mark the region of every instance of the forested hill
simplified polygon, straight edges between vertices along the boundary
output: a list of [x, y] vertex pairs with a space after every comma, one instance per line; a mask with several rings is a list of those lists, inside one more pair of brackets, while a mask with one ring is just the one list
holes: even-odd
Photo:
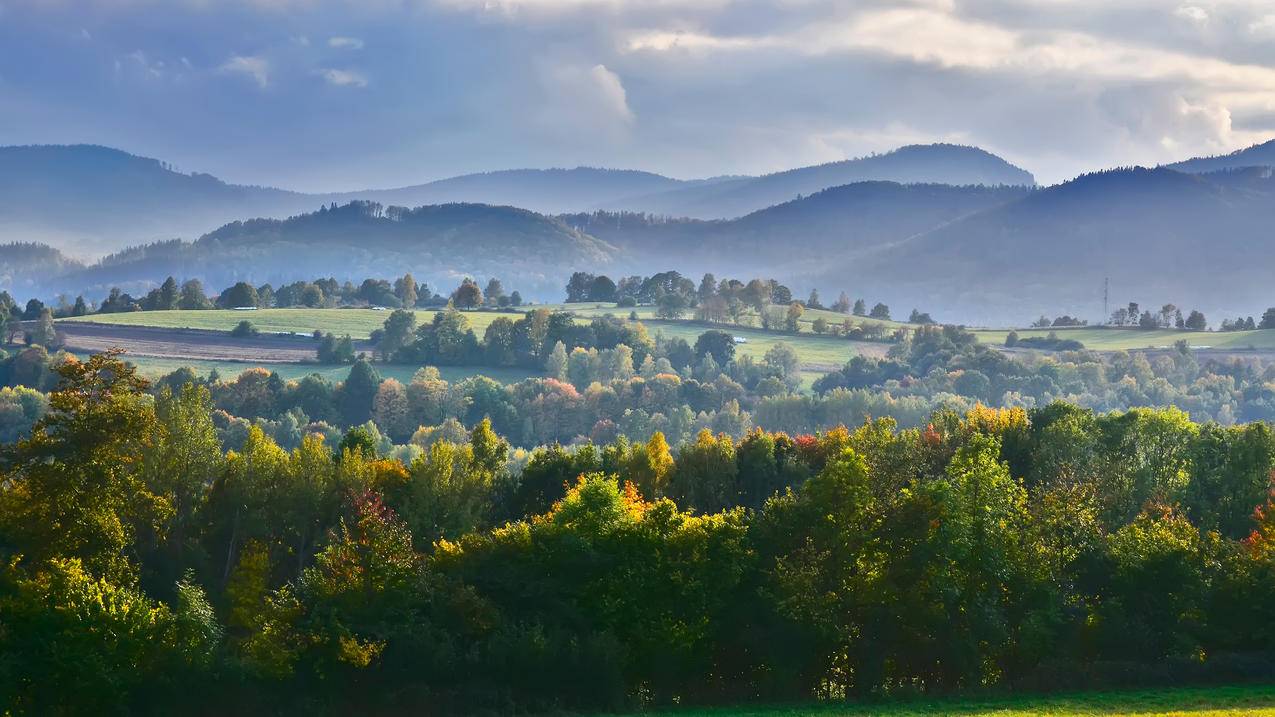
[[627, 259], [646, 269], [661, 270], [673, 261], [684, 270], [756, 272], [800, 273], [832, 261], [846, 261], [861, 252], [897, 242], [971, 214], [1022, 198], [1034, 190], [1024, 187], [953, 186], [872, 181], [834, 187], [732, 220], [665, 219], [646, 214], [605, 212], [561, 216], [565, 223], [624, 248]]
[[1099, 318], [1103, 280], [1109, 278], [1113, 296], [1197, 306], [1211, 315], [1225, 310], [1233, 313], [1269, 302], [1273, 274], [1268, 262], [1260, 260], [1275, 242], [1269, 231], [1275, 220], [1275, 179], [1263, 168], [1199, 175], [1186, 174], [1167, 169], [1130, 168], [1086, 175], [1069, 182], [1031, 193], [1015, 202], [964, 218], [868, 257], [860, 256], [849, 262], [830, 261], [821, 275], [826, 282], [838, 277], [906, 303], [944, 307], [972, 323], [1015, 317], [1019, 320], [1047, 310]]
[[317, 201], [304, 195], [276, 189], [228, 184], [208, 174], [184, 174], [159, 161], [100, 146], [78, 145], [70, 146], [0, 146], [0, 238], [9, 241], [35, 241], [85, 253], [178, 236], [196, 236], [232, 219], [281, 212], [285, 215], [318, 207]]
[[499, 276], [519, 286], [556, 293], [574, 265], [606, 266], [616, 257], [614, 246], [566, 226], [561, 220], [517, 208], [467, 204], [451, 204], [408, 209], [367, 202], [354, 202], [282, 220], [258, 219], [228, 224], [192, 242], [171, 241], [137, 247], [112, 255], [83, 270], [64, 274], [49, 283], [56, 288], [93, 295], [115, 286], [135, 291], [169, 275], [198, 278], [215, 287], [243, 279], [255, 283], [292, 281], [301, 276], [333, 276], [340, 278], [399, 275], [408, 270], [424, 280], [453, 284], [459, 276]]
[[605, 208], [647, 212], [671, 216], [711, 219], [737, 217], [832, 187], [867, 181], [888, 181], [902, 184], [997, 185], [1033, 186], [1035, 182], [1031, 174], [982, 149], [948, 144], [906, 146], [884, 154], [795, 169], [752, 178], [742, 178], [679, 189], [654, 195], [635, 197]]
[[1224, 155], [1195, 158], [1169, 165], [1167, 168], [1190, 173], [1201, 173], [1250, 167], [1275, 167], [1275, 139], [1259, 144]]
[[413, 206], [459, 202], [514, 206], [545, 213], [575, 212], [603, 208], [630, 208], [660, 214], [733, 217], [830, 187], [864, 179], [961, 184], [1031, 184], [1031, 176], [980, 150], [943, 145], [904, 148], [888, 154], [758, 177], [724, 177], [685, 181], [641, 171], [590, 168], [509, 170], [467, 175], [399, 189], [349, 191], [336, 194], [306, 194], [264, 187], [229, 184], [207, 174], [185, 174], [160, 161], [96, 145], [0, 147], [0, 241], [40, 242], [83, 256], [97, 256], [120, 248], [176, 238], [191, 239], [232, 221], [253, 217], [282, 218], [356, 200], [374, 201], [384, 205]]
[[372, 199], [389, 205], [416, 206], [457, 202], [468, 202], [515, 206], [539, 212], [552, 213], [575, 211], [612, 203], [624, 197], [654, 193], [687, 186], [697, 186], [700, 182], [686, 182], [643, 171], [579, 167], [572, 169], [518, 169], [466, 175], [398, 189], [360, 191], [346, 194], [341, 197]]

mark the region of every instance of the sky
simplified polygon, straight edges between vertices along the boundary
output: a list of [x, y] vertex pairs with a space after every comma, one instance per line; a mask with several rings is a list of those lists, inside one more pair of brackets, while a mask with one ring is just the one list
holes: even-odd
[[769, 2], [722, 0], [0, 0], [0, 144], [89, 143], [109, 145], [237, 182], [320, 192], [406, 185], [464, 173], [516, 167], [600, 166], [643, 169], [683, 178], [767, 172], [881, 152], [904, 144], [942, 141], [983, 146], [1052, 183], [1095, 169], [1227, 152], [1275, 137], [1275, 0], [773, 0]]

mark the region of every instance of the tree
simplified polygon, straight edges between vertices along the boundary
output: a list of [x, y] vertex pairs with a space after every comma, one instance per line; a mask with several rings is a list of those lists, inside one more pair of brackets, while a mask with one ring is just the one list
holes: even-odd
[[136, 576], [137, 568], [128, 557], [136, 554], [137, 537], [163, 533], [160, 523], [170, 508], [165, 500], [151, 491], [140, 478], [142, 459], [156, 437], [156, 417], [149, 400], [143, 394], [148, 384], [113, 350], [82, 361], [68, 360], [56, 368], [60, 383], [49, 397], [49, 413], [35, 426], [30, 437], [16, 444], [6, 462], [4, 502], [0, 507], [0, 533], [5, 543], [35, 562], [56, 558], [80, 559], [89, 574], [125, 582]]
[[605, 275], [598, 275], [591, 283], [588, 290], [588, 300], [600, 302], [612, 302], [616, 300], [617, 287], [613, 280]]
[[869, 314], [870, 318], [885, 320], [890, 320], [890, 311], [888, 306], [883, 303], [876, 303]]
[[344, 425], [355, 426], [364, 423], [370, 419], [374, 399], [380, 383], [380, 376], [368, 361], [361, 359], [354, 363], [347, 378], [341, 387], [339, 399], [341, 416]]
[[517, 307], [522, 306], [523, 302], [522, 295], [516, 290], [510, 294], [510, 306]]
[[218, 298], [218, 305], [224, 308], [237, 308], [258, 307], [259, 299], [256, 288], [246, 282], [240, 281], [224, 291]]
[[798, 332], [800, 328], [800, 319], [804, 312], [800, 303], [796, 302], [792, 302], [788, 307], [785, 316], [785, 330], [792, 332]]
[[476, 282], [469, 278], [465, 278], [452, 295], [452, 301], [456, 308], [461, 309], [472, 309], [482, 305], [483, 299], [482, 291], [478, 286]]
[[546, 361], [545, 366], [546, 376], [560, 380], [565, 380], [567, 372], [568, 356], [563, 341], [557, 341]]
[[48, 349], [57, 349], [61, 344], [53, 319], [52, 312], [48, 307], [42, 309], [34, 327], [29, 333], [29, 339], [28, 343], [42, 346]]
[[808, 299], [806, 303], [806, 307], [813, 309], [821, 309], [823, 308], [820, 302], [818, 291], [812, 288]]
[[231, 336], [239, 338], [256, 337], [260, 332], [251, 321], [245, 320], [241, 320], [230, 332]]
[[[76, 299], [71, 311], [71, 316], [85, 316], [90, 312], [84, 298], [81, 294]], [[2, 323], [0, 323], [0, 329], [2, 329]]]
[[861, 298], [855, 300], [852, 313], [856, 316], [865, 316], [867, 312], [865, 300]]
[[394, 290], [395, 295], [399, 300], [402, 307], [409, 309], [417, 305], [418, 298], [418, 287], [414, 278], [411, 273], [407, 273], [403, 276], [395, 281]]
[[657, 316], [660, 318], [674, 320], [680, 318], [689, 306], [686, 297], [679, 293], [666, 293], [657, 299]]
[[174, 278], [170, 275], [163, 283], [159, 289], [155, 304], [152, 308], [155, 310], [169, 310], [178, 309], [180, 297], [180, 290]]
[[484, 293], [487, 303], [493, 305], [498, 305], [501, 299], [505, 297], [504, 289], [500, 280], [495, 277], [491, 277], [488, 282]]
[[698, 298], [701, 303], [717, 295], [717, 281], [715, 277], [712, 273], [704, 273], [697, 292]]
[[1203, 313], [1196, 310], [1192, 310], [1184, 323], [1185, 328], [1190, 330], [1201, 331], [1207, 329], [1207, 320]]
[[412, 342], [416, 328], [416, 317], [413, 311], [402, 309], [395, 309], [383, 324], [383, 332], [377, 347], [383, 361], [393, 361], [401, 350]]
[[700, 334], [696, 341], [694, 349], [696, 359], [701, 359], [707, 355], [711, 355], [716, 363], [720, 366], [726, 366], [734, 357], [736, 348], [733, 335], [727, 332], [718, 330], [710, 330]]
[[1257, 328], [1264, 329], [1270, 329], [1275, 328], [1275, 307], [1267, 309], [1262, 316]]
[[838, 299], [831, 305], [830, 309], [835, 312], [845, 314], [849, 313], [851, 309], [851, 302], [846, 292], [842, 291], [839, 295]]
[[576, 303], [587, 301], [590, 290], [595, 278], [592, 274], [577, 271], [572, 274], [566, 286], [566, 303]]
[[190, 279], [182, 284], [180, 296], [178, 302], [178, 308], [185, 310], [198, 310], [211, 308], [211, 303], [205, 295], [202, 283], [197, 279]]

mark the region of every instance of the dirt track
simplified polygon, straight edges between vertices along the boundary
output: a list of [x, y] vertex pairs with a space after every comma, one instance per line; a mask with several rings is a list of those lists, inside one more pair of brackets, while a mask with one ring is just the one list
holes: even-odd
[[[238, 338], [219, 331], [110, 325], [81, 322], [58, 322], [57, 327], [69, 351], [97, 352], [116, 347], [126, 350], [130, 355], [163, 358], [252, 361], [275, 363], [314, 361], [318, 341], [309, 336], [277, 335], [265, 334], [250, 338]], [[356, 342], [356, 351], [369, 349], [365, 342]]]

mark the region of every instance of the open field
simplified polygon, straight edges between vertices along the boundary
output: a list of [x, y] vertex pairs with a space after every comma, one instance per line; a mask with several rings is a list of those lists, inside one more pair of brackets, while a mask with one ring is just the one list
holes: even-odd
[[[349, 366], [338, 366], [298, 363], [259, 363], [239, 361], [196, 360], [167, 358], [145, 357], [126, 354], [124, 358], [138, 367], [139, 373], [150, 379], [155, 379], [183, 367], [190, 367], [197, 375], [206, 376], [215, 369], [223, 380], [228, 380], [251, 368], [260, 367], [279, 374], [284, 379], [293, 380], [312, 374], [319, 374], [330, 381], [337, 382], [345, 380], [350, 370]], [[539, 374], [519, 369], [482, 367], [437, 367], [442, 378], [453, 383], [475, 376], [486, 376], [502, 383], [514, 383]], [[407, 384], [420, 366], [375, 364], [375, 368], [383, 378], [393, 378]]]
[[[366, 339], [374, 330], [382, 327], [390, 312], [370, 309], [327, 309], [286, 308], [249, 311], [223, 310], [204, 310], [194, 311], [176, 310], [90, 315], [59, 320], [59, 324], [74, 323], [91, 323], [168, 328], [184, 328], [229, 331], [242, 320], [250, 320], [263, 334], [284, 332], [310, 335], [316, 330], [333, 333], [339, 336], [348, 334], [356, 339]], [[496, 318], [502, 316], [517, 319], [519, 315], [506, 312], [477, 311], [465, 313], [473, 329], [481, 337], [487, 326]], [[419, 309], [415, 311], [418, 323], [431, 322], [436, 311], [431, 309]]]
[[[1192, 348], [1235, 351], [1252, 349], [1257, 350], [1275, 349], [1275, 330], [1266, 330], [1223, 332], [1187, 332], [1167, 329], [1145, 330], [1126, 328], [1117, 329], [1092, 327], [1049, 329], [1024, 329], [1016, 330], [1021, 339], [1031, 336], [1046, 336], [1053, 330], [1060, 338], [1080, 340], [1087, 349], [1106, 351], [1171, 348], [1176, 341], [1186, 339]], [[979, 341], [1002, 346], [1009, 329], [1001, 330], [973, 330]]]
[[1247, 686], [1243, 687], [1183, 688], [1138, 691], [1098, 692], [1043, 696], [1023, 696], [999, 698], [881, 703], [866, 705], [840, 704], [765, 707], [725, 708], [646, 713], [652, 717], [861, 717], [935, 717], [939, 715], [959, 715], [969, 717], [1025, 717], [1043, 715], [1053, 717], [1115, 717], [1121, 715], [1176, 717], [1253, 717], [1275, 715], [1275, 686]]

